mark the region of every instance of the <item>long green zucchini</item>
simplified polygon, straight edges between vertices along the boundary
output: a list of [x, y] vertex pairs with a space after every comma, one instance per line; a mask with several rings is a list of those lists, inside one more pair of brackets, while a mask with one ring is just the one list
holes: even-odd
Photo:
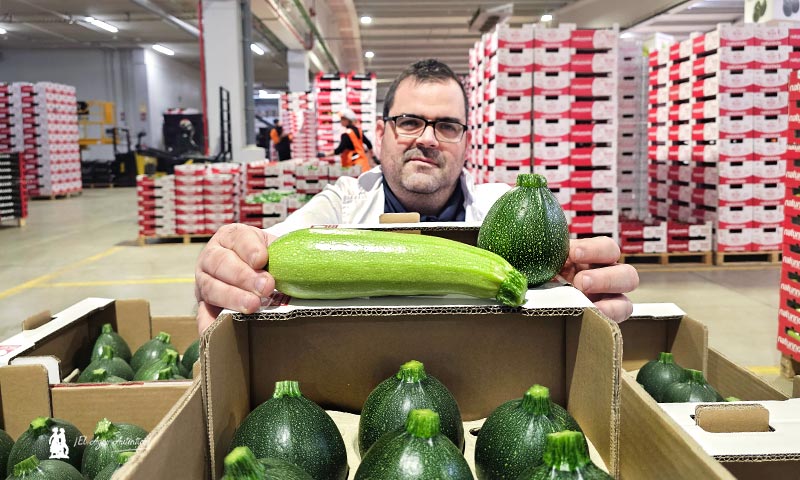
[[435, 236], [362, 230], [313, 228], [294, 231], [277, 239], [269, 247], [268, 270], [275, 280], [277, 290], [291, 296], [308, 299], [336, 299], [375, 296], [460, 294], [480, 298], [494, 298], [505, 305], [518, 306], [523, 303], [528, 280], [499, 255], [473, 246]]

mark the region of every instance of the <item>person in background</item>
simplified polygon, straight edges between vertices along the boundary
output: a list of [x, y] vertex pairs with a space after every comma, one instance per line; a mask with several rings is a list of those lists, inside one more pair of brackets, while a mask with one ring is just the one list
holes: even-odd
[[[378, 223], [380, 215], [387, 212], [419, 212], [423, 221], [457, 221], [480, 222], [497, 199], [512, 187], [497, 183], [476, 184], [465, 166], [470, 133], [467, 129], [467, 98], [463, 85], [448, 66], [436, 60], [422, 60], [412, 65], [397, 77], [388, 90], [384, 103], [383, 118], [376, 125], [376, 139], [381, 151], [381, 165], [361, 174], [358, 178], [341, 177], [280, 223], [266, 230], [239, 224], [226, 225], [218, 230], [197, 258], [195, 287], [198, 304], [197, 325], [201, 332], [210, 325], [224, 307], [248, 314], [257, 311], [261, 305], [261, 299], [274, 291], [275, 281], [265, 269], [268, 259], [268, 247], [277, 237], [291, 231], [319, 224], [339, 224]], [[615, 321], [621, 322], [630, 316], [633, 306], [624, 294], [638, 287], [638, 274], [632, 266], [618, 263], [621, 249], [609, 236], [570, 240], [569, 257], [560, 275], [591, 299], [598, 308]]]
[[292, 135], [289, 133], [284, 131], [281, 121], [277, 118], [274, 123], [274, 127], [270, 133], [270, 137], [278, 155], [278, 160], [281, 161], [291, 159], [291, 151]]
[[342, 167], [360, 166], [362, 173], [367, 171], [374, 166], [372, 154], [372, 144], [361, 129], [356, 125], [357, 117], [353, 110], [346, 109], [340, 113], [342, 127], [344, 128], [344, 132], [342, 133], [339, 146], [334, 150], [333, 155], [340, 155]]

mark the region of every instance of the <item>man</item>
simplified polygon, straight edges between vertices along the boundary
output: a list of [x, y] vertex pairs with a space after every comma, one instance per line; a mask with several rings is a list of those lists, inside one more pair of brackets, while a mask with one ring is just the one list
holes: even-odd
[[270, 137], [277, 152], [279, 161], [287, 160], [291, 158], [291, 147], [292, 137], [290, 133], [284, 131], [280, 120], [276, 119], [274, 123], [274, 127], [270, 133]]
[[[463, 86], [449, 67], [435, 60], [423, 60], [412, 65], [395, 80], [386, 96], [382, 120], [378, 122], [376, 132], [382, 159], [381, 165], [355, 178], [341, 178], [281, 223], [266, 230], [240, 225], [229, 225], [218, 230], [198, 258], [196, 270], [196, 294], [198, 301], [198, 326], [202, 332], [215, 318], [223, 307], [246, 313], [257, 312], [263, 298], [274, 290], [274, 279], [263, 270], [268, 258], [267, 246], [279, 235], [315, 224], [378, 223], [378, 216], [385, 212], [419, 212], [425, 221], [481, 221], [495, 200], [511, 188], [504, 184], [475, 184], [464, 169], [469, 133], [466, 129], [467, 101]], [[638, 287], [638, 275], [633, 267], [616, 263], [621, 253], [617, 244], [607, 236], [571, 241], [569, 257], [561, 275], [588, 296], [603, 312], [616, 321], [622, 321], [630, 315], [632, 306], [624, 294]]]
[[361, 167], [361, 173], [366, 172], [373, 166], [371, 161], [372, 155], [372, 145], [370, 141], [356, 125], [357, 116], [352, 110], [346, 109], [340, 113], [340, 119], [344, 132], [341, 134], [340, 143], [333, 153], [333, 155], [340, 155], [342, 167], [348, 167], [356, 165]]

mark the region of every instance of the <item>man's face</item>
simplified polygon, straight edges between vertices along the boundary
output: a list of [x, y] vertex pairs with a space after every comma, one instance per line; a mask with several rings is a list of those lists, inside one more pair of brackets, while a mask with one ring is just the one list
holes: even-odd
[[[458, 143], [440, 142], [435, 136], [432, 125], [427, 126], [419, 138], [411, 138], [397, 135], [391, 121], [379, 121], [376, 129], [377, 137], [380, 143], [380, 154], [382, 171], [389, 186], [396, 194], [403, 191], [416, 194], [429, 194], [453, 187], [457, 182], [466, 159], [465, 154], [468, 141], [468, 131], [464, 134]], [[420, 83], [414, 77], [403, 79], [395, 93], [395, 99], [388, 116], [410, 114], [430, 120], [455, 119], [466, 125], [464, 100], [460, 87], [454, 80]]]

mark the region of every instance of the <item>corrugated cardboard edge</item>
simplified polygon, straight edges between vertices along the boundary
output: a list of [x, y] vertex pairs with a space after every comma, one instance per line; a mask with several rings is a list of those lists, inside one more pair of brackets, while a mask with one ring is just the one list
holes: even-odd
[[[735, 480], [735, 477], [718, 462], [706, 454], [702, 447], [668, 416], [639, 384], [631, 374], [623, 373], [621, 377], [621, 401], [620, 478], [633, 480], [657, 478], [676, 480], [682, 479]], [[651, 452], [660, 452], [652, 456]]]
[[764, 400], [786, 400], [788, 396], [763, 381], [760, 377], [750, 371], [735, 364], [721, 353], [713, 348], [708, 348], [708, 367], [706, 371], [706, 377], [711, 384], [725, 396], [733, 396], [751, 401]]
[[48, 385], [48, 375], [47, 370], [43, 365], [34, 364], [32, 365], [4, 366], [0, 367], [0, 408], [2, 408], [2, 417], [5, 421], [3, 427], [9, 435], [16, 439], [26, 430], [33, 419], [40, 416], [51, 417], [51, 400]]
[[[159, 446], [161, 442], [170, 442], [170, 447], [163, 450], [170, 453], [174, 451], [175, 438], [169, 438], [171, 432], [176, 426], [180, 428], [197, 426], [191, 422], [199, 422], [207, 434], [206, 416], [201, 394], [201, 382], [198, 378], [179, 400], [149, 434], [139, 447], [136, 454], [119, 470], [114, 475], [114, 480], [150, 480], [154, 478], [171, 478], [175, 479], [188, 478], [200, 480], [210, 478], [207, 435], [201, 435], [198, 443], [202, 444], [203, 452], [202, 465], [197, 461], [183, 462], [172, 457], [166, 458], [161, 457]], [[169, 471], [173, 467], [176, 471]], [[175, 434], [181, 435], [182, 431]]]
[[527, 316], [581, 316], [584, 308], [559, 308], [527, 309], [489, 305], [478, 305], [476, 306], [445, 306], [441, 307], [429, 306], [420, 307], [416, 306], [387, 308], [379, 307], [339, 307], [312, 309], [297, 309], [287, 312], [279, 312], [262, 311], [256, 314], [249, 315], [238, 313], [232, 313], [233, 321], [280, 321], [303, 317], [372, 316], [382, 316], [386, 317], [397, 316], [470, 314], [500, 314], [515, 313]]

